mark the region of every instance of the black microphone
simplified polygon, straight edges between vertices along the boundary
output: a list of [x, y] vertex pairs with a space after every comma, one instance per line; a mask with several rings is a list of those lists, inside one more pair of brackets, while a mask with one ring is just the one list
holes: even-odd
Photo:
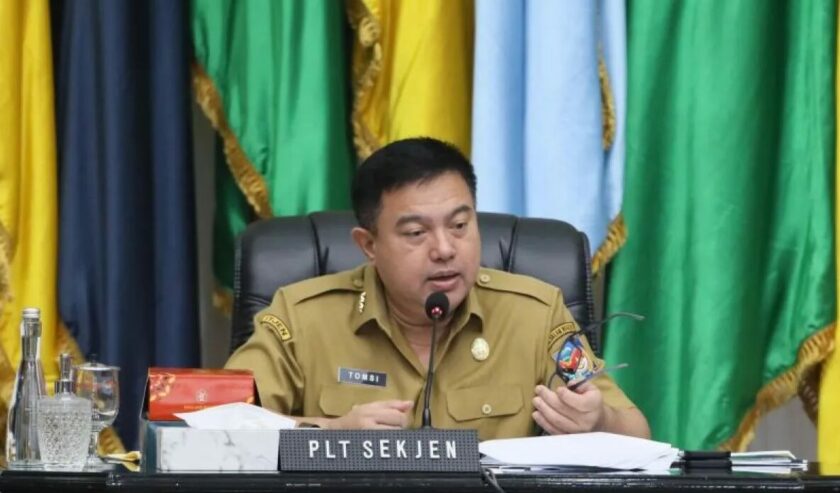
[[449, 309], [449, 301], [447, 296], [442, 292], [435, 292], [429, 295], [425, 303], [425, 311], [427, 315], [432, 321], [432, 327], [430, 353], [427, 374], [426, 385], [424, 395], [424, 404], [422, 418], [422, 428], [431, 428], [431, 422], [430, 401], [434, 375], [434, 355], [436, 343], [436, 330], [439, 321], [447, 316]]

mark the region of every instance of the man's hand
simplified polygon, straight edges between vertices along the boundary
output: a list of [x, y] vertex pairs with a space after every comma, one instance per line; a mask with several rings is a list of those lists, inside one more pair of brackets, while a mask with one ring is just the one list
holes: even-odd
[[413, 407], [412, 401], [389, 400], [390, 401], [378, 401], [354, 406], [346, 415], [327, 421], [325, 427], [331, 429], [400, 429], [408, 427], [409, 419], [408, 411]]
[[552, 435], [596, 431], [602, 430], [607, 412], [600, 389], [590, 382], [585, 382], [574, 391], [562, 386], [553, 391], [542, 385], [537, 385], [533, 402], [535, 409], [532, 415], [535, 422], [546, 432]]

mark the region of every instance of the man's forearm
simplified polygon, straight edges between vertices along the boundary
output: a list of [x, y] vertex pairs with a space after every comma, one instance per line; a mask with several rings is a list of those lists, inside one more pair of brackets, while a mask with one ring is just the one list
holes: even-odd
[[604, 403], [604, 423], [600, 430], [617, 434], [628, 435], [648, 439], [652, 436], [650, 430], [647, 420], [639, 409], [635, 408], [630, 408], [616, 409]]

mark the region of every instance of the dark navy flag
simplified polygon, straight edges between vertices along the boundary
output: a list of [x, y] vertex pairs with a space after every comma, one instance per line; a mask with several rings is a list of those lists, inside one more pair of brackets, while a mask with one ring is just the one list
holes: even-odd
[[70, 0], [52, 2], [60, 188], [59, 313], [87, 357], [95, 356], [102, 363], [120, 366], [121, 404], [115, 427], [128, 448], [136, 448], [138, 416], [148, 366], [198, 367], [200, 355], [196, 291], [196, 248], [194, 191], [191, 154], [188, 11], [187, 2], [161, 0], [155, 1]]

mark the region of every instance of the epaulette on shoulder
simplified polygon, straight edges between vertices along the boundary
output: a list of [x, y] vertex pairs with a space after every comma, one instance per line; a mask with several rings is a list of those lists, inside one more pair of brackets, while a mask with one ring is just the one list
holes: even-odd
[[352, 270], [339, 272], [334, 274], [330, 274], [304, 280], [287, 286], [283, 288], [284, 295], [288, 303], [293, 305], [314, 297], [324, 294], [337, 291], [358, 292], [362, 290], [361, 285], [356, 280], [361, 274], [357, 268]]
[[547, 305], [554, 303], [558, 295], [558, 288], [533, 277], [487, 268], [480, 268], [477, 280], [476, 285], [482, 288], [519, 294], [537, 299]]

